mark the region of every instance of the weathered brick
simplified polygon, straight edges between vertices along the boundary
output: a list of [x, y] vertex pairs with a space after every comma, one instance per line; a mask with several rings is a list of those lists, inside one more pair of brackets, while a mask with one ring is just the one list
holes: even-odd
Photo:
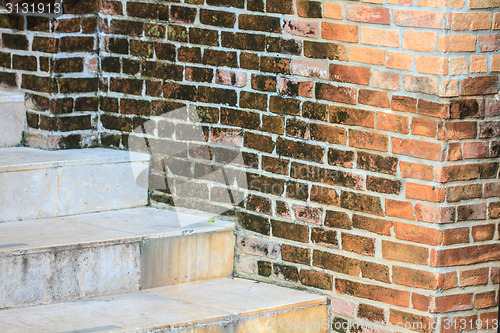
[[359, 260], [346, 257], [327, 252], [324, 252], [315, 250], [313, 253], [313, 265], [317, 267], [323, 268], [328, 270], [341, 273], [355, 276], [359, 275], [360, 269], [360, 262]]
[[345, 15], [347, 19], [352, 21], [369, 23], [384, 24], [390, 24], [390, 13], [388, 8], [376, 7], [361, 5], [350, 5], [347, 9]]
[[386, 135], [382, 134], [357, 130], [349, 130], [349, 146], [358, 148], [374, 150], [381, 151], [387, 151], [388, 147], [388, 138]]
[[382, 207], [380, 202], [380, 198], [363, 194], [348, 192], [343, 191], [341, 195], [341, 207], [347, 209], [351, 209], [357, 211], [382, 216], [383, 212]]
[[418, 246], [395, 242], [383, 240], [382, 243], [382, 256], [385, 258], [399, 261], [425, 265], [428, 263], [429, 257], [429, 251], [427, 248]]
[[374, 300], [380, 302], [401, 306], [409, 306], [410, 292], [397, 290], [375, 285], [364, 284], [343, 279], [337, 278], [335, 282], [335, 288], [337, 292], [357, 297]]
[[339, 24], [327, 22], [322, 22], [322, 37], [325, 39], [335, 40], [345, 42], [358, 43], [358, 27], [355, 25], [349, 25]]
[[347, 60], [347, 51], [345, 46], [339, 44], [329, 43], [323, 43], [306, 40], [304, 43], [304, 55], [309, 58], [324, 59], [344, 61]]
[[342, 65], [331, 64], [329, 69], [329, 78], [331, 81], [335, 81], [366, 85], [368, 85], [370, 80], [370, 69], [365, 67], [348, 66]]

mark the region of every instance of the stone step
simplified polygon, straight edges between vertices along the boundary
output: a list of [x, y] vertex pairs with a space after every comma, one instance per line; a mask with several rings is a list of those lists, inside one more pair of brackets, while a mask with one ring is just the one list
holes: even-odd
[[[209, 222], [206, 217], [147, 207], [19, 222], [0, 223], [0, 308], [27, 306], [144, 289], [229, 276], [233, 268], [234, 242], [234, 223], [220, 221]], [[192, 225], [181, 227], [181, 221], [191, 220]]]
[[79, 214], [143, 206], [147, 204], [147, 176], [135, 178], [133, 169], [138, 170], [147, 169], [149, 165], [149, 155], [109, 149], [89, 149], [49, 151], [23, 147], [0, 148], [0, 222], [23, 220]]
[[326, 297], [315, 295], [262, 283], [240, 279], [223, 278], [187, 284], [157, 288], [148, 290], [47, 305], [24, 308], [0, 310], [0, 326], [7, 332], [13, 333], [28, 332], [143, 332], [252, 333], [264, 332], [268, 333], [311, 332], [317, 333], [328, 332], [328, 319]]
[[15, 146], [21, 144], [22, 140], [23, 132], [26, 122], [26, 115], [24, 105], [24, 92], [0, 90], [0, 148]]

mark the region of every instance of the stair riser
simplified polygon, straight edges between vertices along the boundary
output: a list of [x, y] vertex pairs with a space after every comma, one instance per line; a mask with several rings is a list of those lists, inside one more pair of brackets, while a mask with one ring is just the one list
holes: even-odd
[[46, 304], [62, 301], [108, 294], [113, 293], [138, 290], [140, 285], [140, 243], [100, 247], [55, 251], [33, 254], [5, 257], [0, 257], [0, 281], [7, 281], [0, 284], [0, 308], [25, 306], [29, 305]]
[[[0, 261], [0, 308], [17, 307], [50, 303], [137, 290], [157, 286], [162, 286], [222, 277], [230, 275], [233, 267], [234, 236], [232, 230], [218, 233], [197, 234], [190, 236], [148, 239], [143, 241], [124, 244], [101, 245], [85, 248], [78, 246], [74, 248], [52, 249], [39, 253], [3, 256]], [[157, 270], [151, 265], [158, 265]]]
[[145, 241], [142, 245], [141, 251], [142, 263], [142, 289], [146, 289], [189, 282], [193, 282], [229, 276], [232, 272], [233, 268], [234, 247], [235, 241], [233, 231], [228, 231], [192, 236], [176, 237], [165, 239], [150, 239]]
[[0, 222], [23, 220], [70, 215], [80, 214], [143, 206], [147, 204], [147, 188], [137, 185], [137, 180], [133, 176], [132, 167], [147, 168], [148, 162], [132, 162], [130, 163], [100, 164], [94, 165], [57, 166], [49, 168], [0, 172]]
[[26, 120], [24, 104], [24, 95], [19, 95], [5, 96], [0, 94], [0, 148], [19, 145], [22, 140], [23, 131], [25, 126]]

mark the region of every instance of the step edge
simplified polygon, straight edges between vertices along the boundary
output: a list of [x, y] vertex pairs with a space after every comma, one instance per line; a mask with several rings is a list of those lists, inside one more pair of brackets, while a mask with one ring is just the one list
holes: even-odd
[[[100, 165], [126, 163], [150, 163], [150, 154], [131, 152], [122, 150], [99, 148], [90, 148], [88, 149], [80, 149], [66, 150], [62, 152], [75, 151], [82, 151], [87, 152], [93, 150], [97, 151], [116, 152], [116, 156], [90, 156], [87, 158], [78, 158], [59, 161], [51, 161], [29, 162], [5, 165], [0, 166], [0, 173], [27, 171], [45, 169], [53, 169], [66, 167], [81, 166]], [[8, 147], [0, 149], [25, 148], [36, 150], [42, 150], [28, 147]], [[47, 151], [55, 154], [59, 151]]]
[[[251, 319], [266, 316], [272, 316], [287, 312], [291, 312], [299, 310], [321, 306], [327, 306], [326, 297], [325, 298], [325, 302], [315, 304], [303, 305], [298, 305], [299, 303], [290, 304], [288, 308], [275, 310], [265, 309], [261, 312], [248, 314], [242, 313], [223, 315], [195, 320], [185, 321], [157, 326], [151, 326], [140, 328], [141, 332], [151, 332], [156, 330], [169, 329], [175, 329], [204, 327], [215, 326], [221, 324], [226, 324], [236, 323], [241, 320]], [[137, 327], [132, 329], [128, 329], [113, 331], [111, 332], [128, 333], [137, 332]]]
[[[183, 234], [184, 230], [177, 230], [169, 232], [158, 233], [154, 233], [146, 235], [132, 235], [128, 237], [124, 237], [108, 240], [103, 240], [54, 245], [23, 248], [0, 249], [0, 258], [39, 254], [44, 253], [81, 249], [85, 249], [97, 247], [103, 247], [120, 245], [125, 244], [142, 243], [150, 239], [163, 239], [179, 237], [187, 237], [234, 231], [236, 225], [227, 223], [229, 225], [220, 225], [198, 228], [191, 233], [187, 234]], [[15, 223], [23, 223], [21, 222], [12, 222]]]

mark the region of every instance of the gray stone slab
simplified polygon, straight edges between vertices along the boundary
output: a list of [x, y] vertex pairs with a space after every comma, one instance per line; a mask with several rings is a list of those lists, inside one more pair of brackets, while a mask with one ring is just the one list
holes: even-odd
[[134, 153], [130, 154], [126, 151], [107, 149], [94, 149], [47, 151], [24, 147], [0, 148], [0, 222], [80, 214], [142, 206], [147, 205], [147, 180], [145, 176], [136, 178], [133, 171], [139, 169], [147, 169], [149, 164], [149, 156], [145, 154]]
[[[146, 207], [132, 209], [18, 222], [0, 223], [0, 301], [0, 308], [16, 307], [43, 304], [120, 292], [138, 290], [144, 286], [142, 281], [152, 281], [149, 286], [160, 286], [208, 278], [227, 276], [232, 272], [233, 262], [234, 236], [232, 223], [221, 221], [199, 223], [186, 227], [181, 226], [177, 212]], [[150, 269], [156, 263], [159, 270]], [[156, 248], [170, 251], [152, 250]], [[197, 220], [201, 216], [192, 216]]]
[[26, 118], [24, 104], [24, 93], [3, 91], [0, 91], [0, 147], [8, 147], [18, 145], [21, 143], [24, 129], [26, 124]]
[[[311, 294], [247, 280], [225, 278], [195, 283], [152, 289], [148, 291], [136, 292], [26, 308], [0, 310], [0, 326], [8, 332], [17, 333], [40, 331], [59, 333], [74, 332], [98, 332], [102, 329], [108, 327], [108, 332], [146, 332], [162, 328], [177, 328], [200, 333], [211, 332], [234, 332], [249, 333], [272, 332], [289, 332], [292, 319], [320, 322], [327, 319], [326, 297]], [[303, 332], [327, 332], [326, 330], [308, 330]]]

